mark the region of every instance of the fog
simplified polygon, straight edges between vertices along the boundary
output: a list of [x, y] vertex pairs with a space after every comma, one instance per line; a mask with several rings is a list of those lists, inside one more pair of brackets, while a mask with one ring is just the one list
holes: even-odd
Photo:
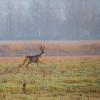
[[100, 38], [100, 0], [0, 0], [0, 40], [99, 40]]

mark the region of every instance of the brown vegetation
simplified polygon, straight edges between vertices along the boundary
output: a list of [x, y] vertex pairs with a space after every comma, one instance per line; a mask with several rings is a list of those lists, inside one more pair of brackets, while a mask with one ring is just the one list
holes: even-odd
[[88, 55], [100, 55], [100, 41], [74, 41], [70, 42], [66, 41], [67, 42], [63, 41], [57, 41], [59, 42], [51, 41], [36, 41], [38, 42], [33, 41], [25, 42], [20, 42], [16, 41], [14, 42], [1, 42], [0, 47], [0, 56], [22, 56], [33, 55], [37, 53], [38, 49], [40, 46], [41, 45], [45, 45], [46, 47], [46, 55], [49, 56], [73, 56]]

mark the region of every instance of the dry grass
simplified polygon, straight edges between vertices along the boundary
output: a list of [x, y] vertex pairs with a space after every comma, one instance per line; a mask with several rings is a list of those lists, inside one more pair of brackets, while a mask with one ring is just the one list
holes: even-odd
[[[63, 61], [100, 61], [100, 56], [98, 55], [92, 55], [88, 56], [85, 55], [81, 56], [46, 56], [42, 59], [45, 61], [47, 61], [51, 62], [49, 61], [53, 62], [58, 61], [58, 62]], [[5, 64], [10, 63], [18, 63], [20, 61], [24, 61], [22, 60], [26, 57], [0, 57], [0, 64], [4, 64], [7, 63]]]
[[57, 42], [53, 41], [54, 42], [50, 41], [38, 41], [22, 42], [15, 41], [15, 42], [0, 43], [0, 50], [1, 54], [0, 55], [3, 56], [18, 56], [33, 55], [39, 52], [39, 49], [40, 45], [45, 45], [46, 47], [46, 55], [51, 56], [69, 56], [67, 55], [72, 56], [70, 55], [74, 56], [87, 55], [100, 55], [100, 41], [91, 41], [93, 42], [87, 41], [88, 42], [80, 41], [74, 41], [70, 42], [60, 41]]

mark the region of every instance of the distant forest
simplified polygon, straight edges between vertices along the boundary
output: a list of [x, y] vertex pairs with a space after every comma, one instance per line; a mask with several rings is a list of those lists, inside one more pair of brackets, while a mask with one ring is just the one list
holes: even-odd
[[17, 3], [12, 0], [6, 0], [2, 1], [0, 0], [0, 40], [99, 40], [100, 38], [100, 0], [26, 0], [29, 3], [24, 5], [25, 1], [25, 0], [21, 0], [21, 2]]

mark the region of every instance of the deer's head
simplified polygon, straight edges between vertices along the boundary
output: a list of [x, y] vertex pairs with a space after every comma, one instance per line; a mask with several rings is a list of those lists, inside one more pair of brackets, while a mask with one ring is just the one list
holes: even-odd
[[45, 52], [45, 45], [44, 47], [42, 46], [41, 45], [40, 49], [43, 55]]

